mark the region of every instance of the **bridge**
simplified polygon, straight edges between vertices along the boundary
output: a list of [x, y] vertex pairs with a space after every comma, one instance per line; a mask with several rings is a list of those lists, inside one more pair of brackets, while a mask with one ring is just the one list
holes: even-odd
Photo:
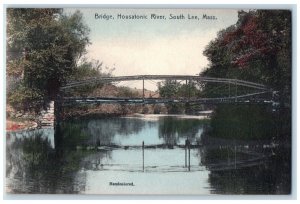
[[[275, 92], [270, 88], [262, 84], [247, 81], [243, 80], [224, 78], [205, 77], [197, 75], [135, 75], [133, 76], [100, 77], [81, 81], [71, 82], [62, 87], [61, 88], [61, 94], [59, 99], [61, 106], [67, 106], [77, 104], [167, 104], [171, 103], [175, 104], [178, 103], [194, 105], [195, 104], [222, 104], [226, 103], [247, 104], [253, 103], [260, 104], [274, 103], [273, 98]], [[189, 97], [189, 89], [187, 88], [187, 93], [185, 97], [173, 97], [167, 98], [163, 97], [155, 98], [150, 97], [146, 98], [145, 95], [145, 80], [168, 81], [175, 81], [181, 83], [183, 82], [188, 87], [193, 84], [198, 87], [200, 93], [206, 85], [220, 87], [220, 85], [226, 86], [228, 87], [223, 95], [212, 97], [205, 96], [205, 93], [197, 97]], [[101, 84], [106, 84], [122, 82], [125, 81], [141, 81], [142, 85], [142, 96], [138, 98], [126, 97], [108, 97], [104, 96], [86, 97], [66, 97], [65, 94], [72, 90], [86, 85]], [[237, 91], [242, 89], [244, 91]], [[211, 85], [213, 84], [219, 84], [217, 85]]]
[[[137, 75], [135, 76], [126, 76], [108, 77], [92, 78], [87, 80], [68, 83], [60, 89], [60, 93], [54, 103], [54, 115], [55, 119], [54, 123], [55, 133], [55, 142], [56, 146], [61, 143], [62, 138], [60, 136], [60, 121], [62, 121], [63, 107], [93, 104], [127, 104], [131, 105], [148, 104], [183, 104], [187, 105], [186, 107], [196, 106], [200, 104], [269, 104], [273, 105], [274, 104], [276, 92], [270, 88], [262, 84], [242, 80], [225, 78], [221, 78], [205, 77], [193, 75]], [[142, 97], [120, 97], [94, 96], [74, 97], [74, 95], [70, 94], [74, 89], [88, 85], [107, 84], [117, 83], [125, 81], [137, 81], [142, 83]], [[168, 81], [174, 81], [180, 83], [185, 83], [186, 91], [186, 95], [179, 97], [159, 97], [155, 98], [151, 97], [145, 97], [145, 80]], [[191, 96], [189, 92], [192, 86], [196, 87], [200, 95], [195, 95]], [[205, 91], [213, 91], [219, 90], [218, 94], [205, 93]]]

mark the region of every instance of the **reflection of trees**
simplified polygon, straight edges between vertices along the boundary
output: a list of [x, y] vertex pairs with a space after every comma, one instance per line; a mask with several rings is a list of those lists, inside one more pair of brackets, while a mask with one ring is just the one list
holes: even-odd
[[200, 161], [200, 163], [208, 167], [218, 168], [221, 169], [229, 167], [229, 168], [233, 168], [236, 164], [238, 165], [250, 160], [260, 158], [258, 157], [262, 155], [257, 154], [253, 155], [252, 154], [248, 154], [247, 151], [243, 150], [240, 147], [239, 149], [234, 146], [227, 146], [223, 145], [225, 146], [218, 146], [220, 147], [212, 146], [206, 146], [199, 148], [198, 153]]
[[204, 123], [200, 120], [194, 119], [181, 119], [173, 117], [163, 117], [159, 119], [159, 137], [164, 139], [165, 143], [170, 145], [174, 145], [178, 143], [181, 138], [184, 139], [188, 139], [192, 142], [195, 142], [196, 138], [196, 136], [200, 128], [202, 128], [203, 124]]
[[8, 179], [7, 186], [11, 191], [13, 193], [75, 193], [81, 191], [85, 185], [85, 178], [75, 176], [76, 172], [80, 169], [80, 161], [87, 153], [77, 151], [69, 152], [65, 151], [58, 157], [54, 149], [51, 148], [50, 140], [44, 138], [42, 133], [37, 133], [29, 134], [25, 137], [25, 132], [23, 138], [17, 138], [9, 145], [7, 145], [7, 152], [6, 157], [7, 161], [6, 166], [6, 174]]
[[[73, 121], [65, 122], [62, 128], [62, 134], [65, 141], [65, 146], [73, 147], [85, 145], [108, 145], [114, 143], [114, 137], [117, 135], [122, 137], [126, 137], [132, 134], [136, 134], [142, 130], [147, 125], [148, 129], [154, 126], [158, 123], [157, 122], [149, 121], [142, 120], [138, 118], [110, 118], [106, 119], [105, 118], [101, 119], [93, 119], [78, 121]], [[178, 144], [180, 139], [188, 139], [192, 142], [195, 142], [197, 138], [196, 137], [199, 131], [203, 126], [206, 123], [197, 119], [183, 119], [172, 117], [161, 117], [158, 122], [159, 124], [159, 137], [164, 139], [165, 143], [171, 145]]]
[[107, 162], [105, 162], [105, 159], [112, 159], [110, 151], [98, 151], [90, 154], [85, 157], [84, 158], [81, 163], [81, 165], [84, 169], [89, 170], [97, 170], [102, 169], [104, 164], [107, 164]]
[[62, 138], [60, 142], [59, 140], [59, 144], [56, 144], [56, 148], [60, 147], [63, 149], [76, 149], [77, 146], [86, 145], [86, 141], [89, 137], [88, 133], [87, 135], [86, 127], [83, 125], [85, 124], [75, 123], [62, 123], [60, 128], [57, 128], [55, 132], [55, 137], [58, 138]]
[[143, 120], [135, 118], [127, 119], [129, 118], [115, 118], [114, 121], [114, 123], [120, 123], [120, 127], [118, 129], [118, 133], [121, 134], [125, 135], [125, 136], [130, 134], [134, 134], [140, 132], [144, 127], [147, 122]]
[[[254, 166], [247, 166], [248, 162], [246, 160], [251, 158], [253, 156], [238, 152], [235, 153], [233, 149], [229, 147], [217, 148], [204, 147], [199, 149], [200, 163], [205, 166], [210, 170], [209, 178], [209, 182], [211, 185], [212, 193], [223, 194], [289, 194], [291, 189], [291, 176], [290, 149], [278, 148], [272, 150], [274, 155], [266, 160], [262, 160], [264, 163], [258, 163]], [[237, 162], [244, 160], [246, 165], [234, 167], [234, 163], [236, 157]]]
[[276, 125], [274, 116], [270, 110], [267, 106], [259, 105], [219, 105], [215, 111], [213, 116], [211, 120], [211, 131], [209, 134], [214, 137], [229, 139], [240, 139], [244, 140], [263, 139], [269, 139], [276, 135], [276, 129], [277, 123]]
[[102, 121], [98, 120], [93, 120], [87, 123], [87, 132], [89, 136], [89, 137], [88, 141], [94, 143], [92, 144], [96, 144], [97, 143], [102, 145], [109, 144], [112, 142], [113, 137], [116, 133], [115, 132], [116, 125], [115, 123], [111, 123], [107, 121], [103, 120]]
[[209, 181], [213, 189], [213, 193], [226, 194], [289, 194], [291, 190], [291, 186], [290, 169], [289, 161], [284, 161], [282, 156], [277, 156], [273, 158], [266, 164], [252, 167], [247, 167], [240, 169], [232, 170], [216, 171], [212, 171], [209, 176]]
[[270, 177], [264, 171], [263, 165], [257, 167], [253, 167], [234, 170], [220, 171], [212, 171], [209, 176], [209, 182], [214, 190], [213, 189], [213, 193], [222, 194], [259, 194], [270, 193]]
[[[248, 151], [262, 152], [267, 150], [255, 148], [256, 145], [261, 146], [262, 143], [272, 139], [276, 142], [276, 138], [285, 137], [290, 134], [286, 130], [283, 135], [280, 129], [290, 122], [288, 119], [285, 121], [281, 118], [288, 118], [286, 114], [278, 115], [277, 111], [272, 112], [270, 107], [259, 105], [219, 105], [215, 111], [212, 117], [210, 126], [204, 127], [204, 132], [201, 137], [201, 141], [206, 147], [199, 150], [201, 160], [200, 162], [211, 170], [209, 177], [209, 181], [213, 189], [213, 193], [228, 194], [286, 194], [290, 192], [291, 185], [290, 158], [290, 154], [288, 149], [283, 150], [283, 148], [273, 149], [273, 156], [267, 160], [261, 160], [262, 164], [258, 162], [255, 166], [251, 166], [245, 167], [249, 162], [245, 162], [245, 166], [241, 166], [236, 169], [230, 167], [236, 158], [238, 162], [247, 157], [241, 152], [234, 152], [234, 144], [250, 145]], [[212, 165], [218, 165], [212, 168]]]
[[95, 120], [89, 121], [87, 125], [88, 132], [91, 138], [88, 140], [93, 143], [98, 142], [102, 145], [104, 145], [113, 143], [113, 140], [116, 134], [119, 134], [125, 137], [130, 134], [137, 133], [142, 130], [145, 125], [145, 121], [139, 119], [117, 118], [110, 118], [112, 119], [107, 119]]
[[124, 118], [110, 118], [108, 119], [100, 119], [77, 121], [72, 121], [64, 123], [62, 130], [63, 137], [66, 143], [67, 142], [66, 146], [70, 146], [75, 147], [78, 145], [106, 145], [114, 143], [114, 138], [117, 133], [125, 137], [130, 134], [137, 133], [143, 129], [146, 123], [145, 121], [138, 119], [130, 118], [132, 119]]

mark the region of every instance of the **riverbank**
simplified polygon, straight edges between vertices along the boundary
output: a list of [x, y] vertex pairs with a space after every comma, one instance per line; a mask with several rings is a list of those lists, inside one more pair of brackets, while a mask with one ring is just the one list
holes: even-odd
[[20, 131], [24, 130], [37, 128], [38, 124], [38, 119], [37, 115], [29, 112], [26, 113], [15, 110], [13, 107], [8, 104], [6, 104], [6, 130], [7, 132], [16, 131]]
[[14, 120], [7, 119], [6, 122], [6, 131], [8, 132], [15, 131], [19, 131], [31, 129], [34, 129], [38, 127], [38, 124], [37, 123], [33, 121], [29, 121], [25, 120], [24, 122], [12, 121]]
[[[70, 115], [66, 115], [68, 116], [63, 119], [65, 120], [74, 119], [97, 118], [101, 118], [126, 117], [130, 118], [134, 117], [137, 118], [141, 118], [145, 120], [157, 120], [162, 117], [176, 117], [182, 119], [193, 119], [206, 120], [210, 120], [210, 114], [202, 115], [175, 114], [168, 114], [164, 113], [160, 114], [146, 113], [148, 114], [138, 113], [131, 113], [133, 112], [126, 113], [108, 112], [102, 113], [98, 111], [77, 112]], [[7, 118], [6, 123], [6, 131], [19, 131], [38, 128], [38, 127], [44, 125], [45, 121], [49, 123], [49, 121], [53, 123], [53, 119], [50, 114], [46, 112], [48, 111], [44, 111], [45, 113], [45, 117], [38, 116], [27, 118], [20, 117], [18, 118]]]

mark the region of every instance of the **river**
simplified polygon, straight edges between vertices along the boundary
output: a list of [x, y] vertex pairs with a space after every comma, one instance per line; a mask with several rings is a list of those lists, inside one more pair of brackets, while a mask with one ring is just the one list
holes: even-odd
[[[290, 172], [284, 161], [289, 151], [275, 146], [263, 144], [250, 146], [246, 144], [218, 145], [207, 146], [202, 144], [202, 134], [210, 125], [210, 121], [203, 117], [163, 116], [153, 115], [141, 116], [106, 118], [88, 118], [84, 120], [75, 120], [62, 123], [60, 132], [55, 136], [61, 138], [58, 145], [55, 141], [53, 128], [13, 133], [7, 133], [6, 164], [6, 191], [13, 194], [17, 193], [44, 194], [52, 193], [59, 194], [156, 194], [197, 195], [220, 194], [288, 194], [290, 190]], [[190, 158], [185, 146], [185, 142], [188, 138], [190, 142]], [[144, 152], [142, 147], [144, 141]]]

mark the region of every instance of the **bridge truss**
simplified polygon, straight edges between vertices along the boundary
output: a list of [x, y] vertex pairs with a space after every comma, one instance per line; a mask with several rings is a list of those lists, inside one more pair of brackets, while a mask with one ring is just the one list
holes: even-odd
[[[111, 77], [91, 78], [87, 80], [67, 83], [68, 84], [60, 89], [62, 94], [61, 101], [63, 106], [78, 104], [154, 104], [181, 103], [193, 105], [194, 104], [221, 104], [228, 103], [247, 104], [254, 103], [258, 104], [263, 103], [263, 104], [274, 103], [273, 99], [275, 91], [268, 87], [262, 84], [242, 80], [225, 78], [220, 78], [206, 77], [195, 75], [136, 75], [134, 76], [121, 76]], [[71, 90], [87, 85], [100, 84], [107, 84], [119, 82], [123, 82], [124, 81], [142, 81], [142, 97], [137, 98], [135, 97], [115, 97], [99, 96], [93, 97], [89, 96], [83, 97], [64, 97], [65, 94]], [[192, 84], [197, 86], [199, 91], [204, 90], [204, 87], [209, 90], [213, 91], [222, 87], [222, 94], [216, 95], [203, 93], [199, 96], [189, 96], [188, 89], [185, 97], [174, 97], [164, 98], [160, 97], [156, 98], [149, 97], [145, 97], [145, 80], [168, 81], [179, 81], [184, 83], [188, 86]], [[210, 85], [210, 89], [206, 88]]]

